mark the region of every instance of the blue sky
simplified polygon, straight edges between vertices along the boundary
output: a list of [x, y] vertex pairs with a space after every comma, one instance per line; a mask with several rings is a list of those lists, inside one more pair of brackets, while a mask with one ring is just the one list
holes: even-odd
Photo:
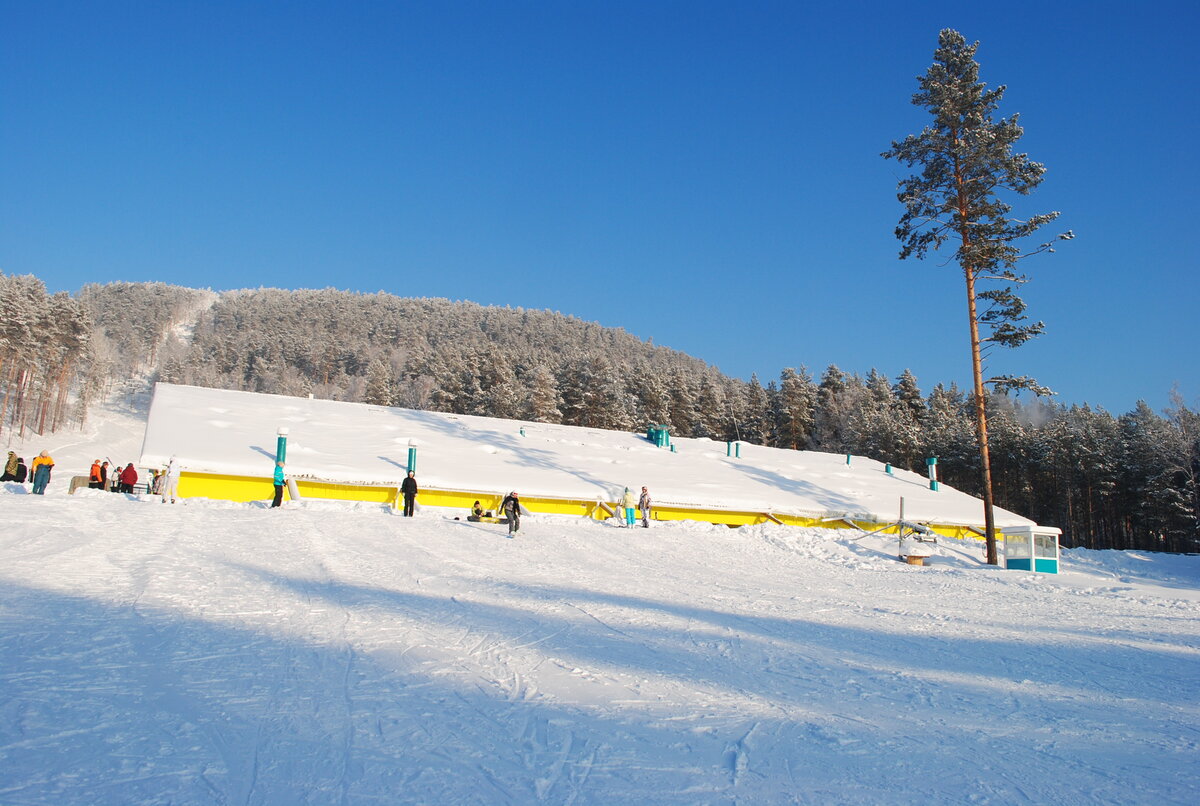
[[1200, 181], [1196, 3], [814, 4], [795, 2], [441, 2], [0, 3], [0, 271], [40, 276], [52, 290], [75, 291], [88, 282], [159, 280], [194, 287], [331, 287], [555, 310], [636, 334], [707, 360], [732, 375], [770, 380], [786, 365], [896, 374], [911, 367], [926, 392], [937, 382], [970, 382], [965, 296], [960, 272], [940, 259], [898, 261], [896, 184], [902, 168], [878, 154], [927, 120], [909, 101], [944, 26], [979, 41], [983, 81], [1008, 86], [1001, 113], [1021, 113], [1024, 150], [1049, 168], [1045, 183], [1017, 212], [1058, 211], [1077, 239], [1026, 263], [1029, 312], [1047, 323], [1047, 334], [1019, 350], [996, 353], [990, 371], [1034, 375], [1067, 401], [1125, 412], [1140, 398], [1161, 409], [1175, 383], [1189, 404], [1198, 404], [1196, 191]]

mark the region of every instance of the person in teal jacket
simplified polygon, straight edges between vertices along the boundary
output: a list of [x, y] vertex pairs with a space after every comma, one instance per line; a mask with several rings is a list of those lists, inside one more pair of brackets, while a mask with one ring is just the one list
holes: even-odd
[[274, 496], [272, 508], [276, 508], [281, 506], [283, 495], [283, 491], [286, 480], [283, 461], [278, 461], [274, 470]]

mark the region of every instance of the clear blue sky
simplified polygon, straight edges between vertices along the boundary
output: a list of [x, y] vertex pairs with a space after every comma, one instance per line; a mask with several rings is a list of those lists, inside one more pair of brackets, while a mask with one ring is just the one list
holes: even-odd
[[431, 2], [0, 2], [0, 271], [40, 276], [52, 290], [75, 291], [88, 282], [160, 280], [193, 287], [331, 287], [556, 310], [630, 332], [705, 359], [732, 375], [770, 380], [785, 366], [915, 372], [925, 392], [938, 382], [969, 382], [964, 289], [958, 270], [939, 259], [900, 262], [893, 230], [901, 211], [893, 193], [901, 168], [878, 154], [927, 120], [909, 101], [944, 26], [979, 41], [983, 80], [1009, 86], [1001, 112], [1022, 114], [1024, 150], [1049, 167], [1046, 182], [1018, 211], [1058, 210], [1077, 239], [1027, 263], [1030, 312], [1047, 323], [1047, 335], [1021, 349], [996, 354], [992, 371], [1033, 374], [1070, 402], [1090, 402], [1121, 414], [1142, 398], [1161, 409], [1176, 382], [1188, 403], [1200, 403], [1197, 357], [1199, 143], [1197, 3], [1035, 3], [569, 2]]

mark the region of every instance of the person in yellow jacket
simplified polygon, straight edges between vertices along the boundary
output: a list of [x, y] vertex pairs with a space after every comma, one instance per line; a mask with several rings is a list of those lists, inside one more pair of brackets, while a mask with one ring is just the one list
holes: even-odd
[[624, 510], [625, 520], [625, 528], [632, 528], [636, 523], [635, 499], [633, 494], [627, 486], [622, 496], [621, 505]]
[[43, 450], [33, 461], [30, 469], [33, 477], [33, 486], [32, 491], [34, 494], [43, 495], [50, 478], [51, 473], [54, 463], [47, 451]]

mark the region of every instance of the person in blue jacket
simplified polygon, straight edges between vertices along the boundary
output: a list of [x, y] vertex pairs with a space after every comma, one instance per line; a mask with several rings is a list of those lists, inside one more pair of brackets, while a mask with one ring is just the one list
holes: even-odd
[[272, 508], [276, 508], [281, 506], [283, 495], [283, 491], [286, 480], [283, 461], [277, 461], [274, 471], [274, 495]]

